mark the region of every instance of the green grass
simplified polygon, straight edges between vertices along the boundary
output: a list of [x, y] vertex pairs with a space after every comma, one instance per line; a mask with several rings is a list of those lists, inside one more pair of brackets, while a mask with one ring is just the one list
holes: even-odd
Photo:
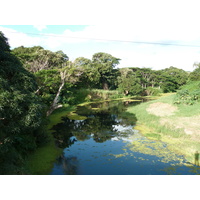
[[[48, 123], [47, 128], [46, 126], [49, 139], [49, 142], [47, 143], [43, 146], [38, 148], [35, 152], [30, 155], [29, 156], [26, 162], [26, 166], [27, 170], [30, 174], [37, 175], [45, 175], [50, 173], [53, 166], [53, 164], [58, 156], [61, 155], [61, 154], [63, 150], [57, 147], [56, 146], [55, 144], [53, 135], [51, 134], [52, 132], [50, 129], [55, 125], [61, 122], [62, 122], [62, 118], [63, 116], [67, 116], [72, 119], [85, 119], [85, 117], [84, 116], [80, 116], [75, 113], [76, 109], [78, 105], [81, 106], [88, 104], [92, 102], [84, 102], [86, 103], [78, 104], [77, 106], [73, 106], [65, 105], [63, 107], [56, 110], [48, 117], [49, 122]], [[120, 98], [120, 100], [126, 100], [131, 97], [123, 97], [125, 98]], [[102, 102], [106, 100], [101, 100], [97, 102]], [[102, 90], [101, 92], [103, 92], [107, 93], [108, 92]], [[116, 92], [110, 92], [113, 94]]]
[[200, 103], [197, 103], [193, 105], [177, 105], [178, 109], [178, 113], [177, 111], [176, 116], [188, 117], [198, 115], [200, 114]]
[[142, 134], [150, 139], [155, 140], [160, 140], [167, 143], [169, 149], [181, 155], [184, 155], [187, 160], [192, 163], [194, 162], [194, 155], [195, 151], [200, 151], [200, 144], [199, 146], [200, 138], [198, 135], [193, 139], [192, 135], [188, 135], [184, 132], [183, 128], [175, 128], [175, 126], [169, 125], [162, 125], [160, 122], [161, 118], [164, 119], [170, 120], [176, 125], [181, 117], [191, 117], [191, 118], [200, 114], [200, 102], [193, 105], [176, 105], [178, 109], [172, 116], [167, 116], [162, 117], [158, 116], [148, 113], [146, 109], [148, 108], [150, 104], [158, 102], [166, 103], [172, 105], [176, 94], [170, 94], [161, 97], [161, 98], [131, 107], [128, 108], [127, 112], [134, 114], [137, 120], [135, 129], [139, 130]]
[[45, 145], [39, 148], [32, 154], [31, 154], [27, 160], [26, 165], [26, 167], [31, 175], [47, 175], [50, 173], [53, 166], [53, 164], [58, 156], [61, 155], [62, 151], [62, 149], [57, 148], [55, 145], [53, 136], [50, 133], [50, 141]]
[[192, 81], [190, 82], [189, 82], [185, 85], [180, 88], [180, 90], [187, 90], [191, 92], [195, 90], [196, 90], [200, 89], [200, 81]]
[[47, 143], [41, 147], [40, 147], [33, 153], [29, 156], [26, 162], [26, 166], [28, 173], [32, 174], [33, 175], [48, 175], [53, 167], [53, 163], [55, 162], [56, 158], [60, 156], [63, 150], [55, 146], [54, 138], [52, 134], [51, 127], [56, 124], [61, 122], [62, 121], [62, 117], [66, 115], [75, 110], [75, 107], [66, 106], [53, 112], [53, 114], [48, 117], [49, 121], [48, 125], [46, 126], [49, 139], [48, 143]]

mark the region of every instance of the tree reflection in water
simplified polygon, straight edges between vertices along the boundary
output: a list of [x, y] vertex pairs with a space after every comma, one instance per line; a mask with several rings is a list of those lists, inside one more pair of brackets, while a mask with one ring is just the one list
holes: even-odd
[[77, 110], [77, 114], [81, 115], [82, 114], [88, 118], [84, 120], [72, 120], [67, 117], [63, 117], [63, 122], [53, 126], [52, 130], [54, 130], [53, 134], [56, 140], [56, 144], [61, 148], [65, 148], [71, 146], [76, 140], [83, 141], [93, 137], [94, 141], [101, 143], [114, 137], [118, 134], [120, 134], [116, 128], [116, 125], [130, 125], [131, 122], [133, 126], [134, 121], [136, 121], [135, 116], [131, 114], [131, 121], [130, 116], [126, 115], [127, 116], [121, 116], [126, 109], [124, 105], [126, 103], [118, 102], [112, 102], [112, 107], [110, 102], [105, 102], [100, 104], [91, 104], [87, 106], [81, 107]]
[[112, 175], [120, 174], [124, 175], [131, 174], [136, 174], [140, 175], [147, 174], [200, 174], [199, 161], [199, 152], [194, 153], [196, 166], [190, 165], [185, 165], [185, 162], [183, 158], [166, 148], [166, 144], [158, 141], [153, 141], [143, 136], [138, 132], [133, 130], [133, 126], [136, 121], [135, 115], [124, 112], [128, 103], [111, 102], [113, 103], [106, 102], [102, 104], [90, 104], [90, 105], [78, 108], [76, 113], [79, 119], [83, 119], [79, 115], [85, 116], [84, 120], [73, 120], [67, 117], [63, 117], [63, 122], [53, 126], [53, 134], [57, 142], [58, 146], [64, 149], [63, 154], [55, 164], [52, 174], [64, 174], [73, 175], [78, 174], [95, 175], [100, 174], [104, 175], [108, 174]]
[[63, 173], [67, 175], [76, 175], [78, 171], [78, 161], [77, 157], [73, 156], [66, 157], [63, 155], [61, 156], [57, 159], [57, 164], [61, 166], [62, 166]]

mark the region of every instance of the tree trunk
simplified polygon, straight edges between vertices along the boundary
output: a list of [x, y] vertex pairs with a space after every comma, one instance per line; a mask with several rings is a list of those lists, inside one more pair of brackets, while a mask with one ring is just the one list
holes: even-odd
[[108, 90], [108, 83], [106, 82], [103, 83], [103, 88], [104, 90]]
[[54, 99], [54, 100], [50, 108], [47, 112], [47, 116], [48, 116], [56, 109], [62, 107], [62, 105], [58, 105], [58, 99], [60, 95], [62, 89], [64, 85], [64, 81], [63, 81], [59, 88], [55, 98]]
[[60, 86], [57, 92], [56, 97], [55, 97], [53, 102], [51, 106], [50, 107], [50, 108], [47, 112], [47, 116], [49, 116], [54, 110], [59, 108], [63, 106], [61, 105], [62, 104], [58, 105], [58, 99], [60, 95], [62, 89], [65, 83], [66, 71], [65, 71], [60, 73], [61, 77], [61, 81], [62, 81]]

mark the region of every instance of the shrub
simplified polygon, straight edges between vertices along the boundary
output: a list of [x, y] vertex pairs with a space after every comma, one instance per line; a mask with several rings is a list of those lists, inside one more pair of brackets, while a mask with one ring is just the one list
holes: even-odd
[[177, 92], [176, 97], [174, 103], [177, 104], [181, 104], [181, 103], [183, 104], [192, 105], [196, 102], [200, 100], [200, 90], [197, 90], [190, 92], [187, 90], [181, 90]]
[[148, 96], [157, 96], [161, 94], [162, 92], [162, 90], [158, 88], [147, 87], [145, 91], [145, 94]]

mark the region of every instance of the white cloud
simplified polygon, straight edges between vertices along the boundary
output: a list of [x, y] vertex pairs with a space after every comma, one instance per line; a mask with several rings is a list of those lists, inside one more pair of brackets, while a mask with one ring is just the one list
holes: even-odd
[[13, 29], [2, 27], [0, 25], [0, 31], [2, 31], [8, 40], [11, 47], [12, 48], [18, 47], [20, 46], [24, 46], [29, 47], [39, 45], [42, 43], [42, 38], [37, 37], [33, 37], [21, 32], [19, 32]]
[[42, 31], [42, 30], [47, 28], [47, 26], [45, 25], [33, 25], [35, 29], [36, 28], [38, 31]]
[[[150, 11], [155, 14], [145, 17], [135, 9], [137, 18], [134, 18], [131, 24], [125, 24], [121, 25], [117, 24], [107, 24], [95, 26], [87, 26], [84, 30], [75, 32], [67, 29], [62, 34], [53, 36], [33, 36], [18, 32], [14, 30], [1, 27], [0, 28], [5, 34], [9, 38], [9, 42], [12, 48], [23, 45], [24, 46], [32, 46], [39, 45], [44, 47], [53, 51], [59, 50], [63, 50], [71, 59], [75, 59], [76, 57], [83, 56], [91, 59], [93, 54], [100, 51], [104, 51], [122, 59], [120, 63], [119, 67], [150, 67], [154, 69], [159, 69], [171, 66], [181, 68], [185, 70], [192, 71], [193, 69], [193, 63], [200, 60], [200, 48], [155, 45], [130, 43], [126, 42], [116, 42], [88, 40], [93, 38], [109, 40], [134, 41], [149, 42], [157, 42], [187, 44], [200, 45], [200, 28], [196, 24], [197, 20], [193, 14], [183, 15], [179, 12], [179, 17], [175, 19], [175, 13], [169, 13], [166, 15], [168, 11], [164, 11], [164, 15], [162, 15], [163, 10], [154, 13], [155, 9]], [[158, 12], [161, 16], [161, 18], [159, 18]], [[149, 10], [147, 14], [151, 14]], [[80, 39], [82, 38], [89, 38], [87, 39]]]

